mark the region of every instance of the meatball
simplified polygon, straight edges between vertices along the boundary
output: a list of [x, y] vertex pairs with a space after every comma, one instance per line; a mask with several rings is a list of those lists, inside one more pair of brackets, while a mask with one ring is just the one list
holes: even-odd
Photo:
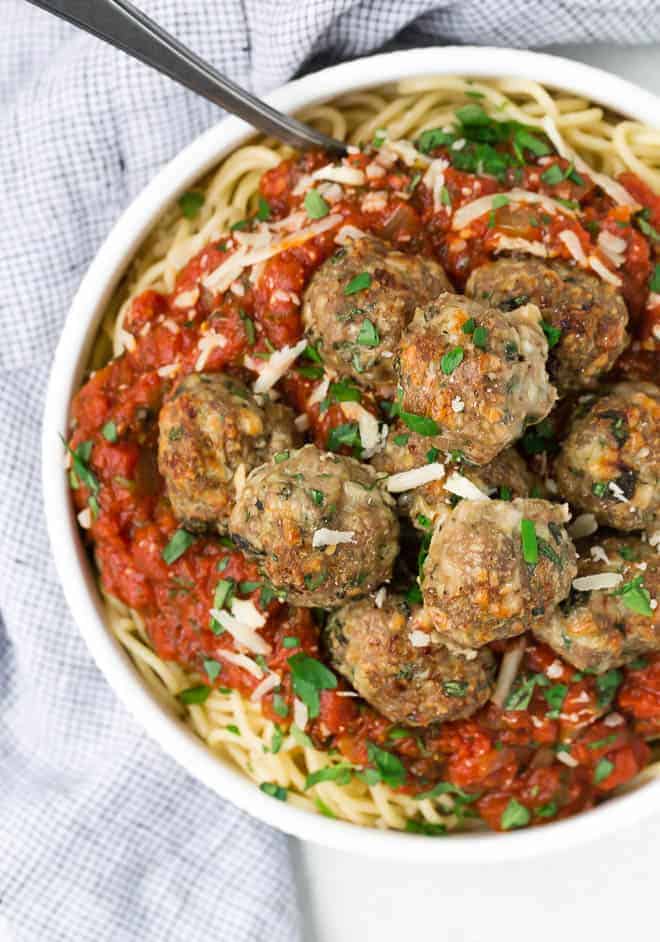
[[564, 659], [579, 669], [600, 673], [629, 662], [637, 656], [660, 651], [660, 608], [653, 603], [660, 597], [660, 558], [656, 549], [636, 538], [612, 536], [591, 545], [590, 550], [582, 553], [578, 567], [579, 578], [609, 573], [620, 575], [619, 584], [608, 588], [582, 591], [574, 590], [549, 619], [532, 625], [534, 633], [553, 648]]
[[400, 405], [402, 412], [426, 418], [425, 429], [432, 445], [447, 450], [458, 449], [475, 464], [486, 464], [522, 434], [525, 425], [537, 423], [548, 414], [556, 398], [556, 392], [549, 382], [545, 368], [548, 349], [538, 309], [530, 304], [506, 314], [460, 296], [444, 294], [431, 304], [417, 310], [413, 320], [403, 334], [397, 365], [402, 393]]
[[379, 471], [389, 475], [408, 471], [428, 464], [431, 460], [443, 462], [445, 466], [445, 478], [402, 492], [398, 498], [398, 505], [401, 512], [409, 516], [414, 526], [427, 531], [430, 526], [443, 524], [457, 501], [456, 495], [446, 489], [446, 484], [451, 475], [457, 473], [466, 478], [485, 493], [505, 499], [528, 496], [536, 482], [521, 456], [511, 447], [501, 452], [486, 465], [476, 466], [462, 459], [460, 455], [435, 455], [426, 438], [408, 431], [403, 423], [397, 423], [390, 432], [384, 449], [375, 455], [370, 464]]
[[496, 500], [461, 501], [442, 528], [434, 530], [420, 583], [425, 607], [422, 615], [435, 629], [444, 643], [465, 648], [477, 648], [490, 642], [516, 636], [544, 617], [569, 593], [576, 570], [575, 549], [564, 528], [568, 513], [564, 507], [536, 499], [517, 499], [511, 502]]
[[487, 701], [493, 689], [495, 668], [494, 656], [487, 648], [470, 659], [449, 651], [444, 645], [414, 646], [411, 639], [424, 642], [424, 635], [418, 631], [412, 632], [408, 608], [402, 597], [390, 594], [379, 609], [370, 598], [349, 603], [333, 613], [325, 629], [325, 640], [333, 666], [351, 683], [361, 696], [391, 721], [416, 726], [427, 726], [432, 723], [462, 718], [472, 714]]
[[301, 440], [294, 425], [294, 413], [287, 407], [268, 401], [261, 407], [246, 386], [229, 375], [193, 373], [186, 377], [160, 411], [158, 463], [176, 517], [192, 530], [212, 526], [225, 533], [237, 485], [247, 472], [261, 464], [275, 453], [297, 446]]
[[561, 331], [558, 341], [551, 351], [548, 367], [551, 378], [561, 393], [571, 390], [594, 387], [600, 375], [610, 370], [630, 339], [627, 334], [628, 312], [624, 299], [618, 290], [594, 275], [566, 263], [527, 258], [503, 258], [476, 269], [469, 278], [466, 289], [468, 296], [488, 303], [505, 311], [529, 302], [538, 306], [544, 322]]
[[363, 595], [390, 579], [398, 548], [399, 529], [392, 498], [383, 490], [374, 469], [353, 459], [319, 451], [314, 445], [307, 445], [298, 451], [276, 456], [270, 463], [255, 470], [250, 474], [231, 515], [230, 530], [238, 545], [257, 558], [262, 572], [274, 586], [287, 592], [289, 601], [296, 605], [333, 607], [348, 599]]
[[627, 531], [654, 526], [660, 519], [660, 389], [649, 383], [622, 383], [612, 389], [610, 393], [579, 407], [569, 425], [568, 432], [555, 463], [555, 476], [560, 492], [569, 502], [582, 510], [593, 512], [599, 522], [617, 529]]
[[326, 261], [314, 274], [306, 290], [302, 314], [307, 335], [312, 343], [320, 346], [327, 369], [340, 375], [353, 377], [360, 384], [379, 389], [384, 395], [392, 394], [395, 385], [394, 358], [402, 331], [412, 318], [416, 306], [428, 302], [442, 292], [453, 290], [441, 266], [429, 258], [410, 256], [391, 248], [381, 240], [370, 237], [351, 242]]

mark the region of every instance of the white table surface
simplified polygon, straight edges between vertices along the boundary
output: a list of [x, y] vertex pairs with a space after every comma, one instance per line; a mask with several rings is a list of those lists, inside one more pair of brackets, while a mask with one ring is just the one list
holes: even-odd
[[[572, 942], [582, 937], [605, 942], [637, 937], [634, 926], [650, 938], [657, 937], [657, 931], [650, 928], [657, 921], [658, 877], [660, 870], [660, 814], [639, 825], [571, 851], [546, 855], [539, 859], [504, 865], [418, 865], [388, 861], [373, 861], [290, 839], [305, 924], [304, 942], [411, 942], [418, 939], [454, 942]], [[628, 49], [580, 46], [554, 48], [550, 51], [605, 68], [660, 94], [660, 45]]]

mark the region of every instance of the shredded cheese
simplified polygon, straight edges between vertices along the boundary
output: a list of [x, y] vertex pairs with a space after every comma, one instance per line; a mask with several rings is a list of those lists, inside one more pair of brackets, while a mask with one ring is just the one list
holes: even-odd
[[594, 255], [590, 255], [588, 258], [589, 267], [605, 281], [617, 287], [622, 286], [622, 281], [620, 277], [607, 268], [599, 258]]
[[421, 630], [414, 630], [409, 633], [409, 639], [412, 646], [418, 648], [428, 647], [431, 639], [429, 634]]
[[305, 703], [297, 697], [295, 696], [293, 706], [293, 719], [296, 726], [302, 731], [306, 728], [309, 716], [307, 707]]
[[579, 172], [587, 174], [614, 202], [620, 205], [630, 206], [637, 209], [641, 208], [626, 189], [619, 183], [607, 175], [596, 171], [583, 160], [563, 139], [553, 118], [548, 115], [542, 119], [541, 123], [545, 132], [560, 156], [572, 162], [574, 166]]
[[216, 655], [226, 661], [240, 667], [258, 679], [262, 678], [264, 674], [263, 670], [253, 659], [246, 655], [233, 652], [226, 649], [220, 649], [216, 651]]
[[596, 574], [575, 578], [572, 584], [574, 589], [585, 592], [602, 590], [616, 588], [623, 580], [621, 573], [606, 572]]
[[503, 708], [514, 682], [521, 664], [526, 645], [526, 639], [523, 637], [507, 650], [503, 657], [501, 662], [495, 689], [491, 699], [498, 707]]
[[250, 699], [252, 702], [256, 702], [262, 699], [262, 697], [281, 684], [281, 676], [275, 672], [269, 672], [266, 676], [255, 688], [252, 692]]
[[[503, 194], [489, 194], [464, 205], [457, 210], [452, 219], [452, 229], [457, 230], [463, 229], [473, 221], [489, 212], [493, 209], [493, 201]], [[552, 198], [535, 192], [514, 188], [506, 194], [509, 203], [525, 203], [538, 204], [549, 213], [575, 216], [575, 212]]]
[[271, 650], [270, 644], [257, 633], [257, 629], [265, 625], [265, 618], [256, 608], [251, 601], [233, 599], [231, 607], [231, 615], [228, 611], [211, 608], [210, 615], [227, 631], [231, 634], [235, 641], [256, 654], [268, 654]]
[[321, 548], [327, 546], [334, 546], [346, 543], [356, 543], [354, 531], [342, 531], [325, 528], [319, 528], [314, 532], [312, 542], [313, 548]]
[[595, 517], [592, 513], [583, 513], [575, 519], [568, 529], [568, 532], [572, 539], [580, 539], [591, 535], [598, 530], [598, 524]]
[[253, 386], [254, 392], [258, 394], [267, 392], [280, 380], [307, 346], [307, 342], [304, 338], [293, 347], [286, 346], [274, 352], [260, 373]]
[[255, 233], [236, 233], [234, 237], [238, 243], [238, 248], [223, 262], [201, 280], [202, 285], [209, 290], [220, 293], [226, 291], [234, 280], [239, 276], [244, 269], [262, 262], [282, 252], [299, 245], [332, 228], [342, 222], [342, 216], [338, 214], [331, 214], [279, 241], [275, 241], [270, 231], [262, 231]]
[[472, 482], [467, 478], [457, 472], [452, 472], [447, 479], [444, 486], [446, 490], [455, 495], [468, 500], [489, 500], [488, 495], [486, 494]]
[[567, 229], [563, 229], [558, 235], [559, 240], [565, 245], [571, 255], [577, 263], [583, 267], [587, 267], [587, 258], [583, 248], [577, 235], [574, 231]]
[[227, 339], [222, 335], [210, 330], [201, 337], [198, 343], [198, 348], [199, 354], [194, 367], [195, 371], [199, 372], [203, 370], [212, 351], [217, 348], [224, 348], [227, 344]]
[[312, 180], [324, 180], [356, 186], [364, 185], [366, 181], [365, 175], [363, 171], [353, 167], [345, 165], [336, 166], [329, 164], [314, 171], [312, 175]]
[[445, 466], [437, 461], [423, 466], [406, 471], [393, 474], [388, 477], [386, 481], [387, 490], [391, 493], [399, 493], [413, 489], [431, 482], [443, 479], [445, 475]]
[[497, 244], [495, 248], [495, 253], [506, 251], [518, 251], [544, 258], [548, 256], [548, 251], [546, 247], [542, 242], [529, 240], [518, 237], [511, 237], [496, 233]]

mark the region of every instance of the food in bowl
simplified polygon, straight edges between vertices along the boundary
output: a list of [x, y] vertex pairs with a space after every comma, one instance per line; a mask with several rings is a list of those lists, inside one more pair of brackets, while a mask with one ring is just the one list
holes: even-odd
[[[238, 764], [272, 798], [355, 823], [432, 835], [485, 826], [504, 831], [558, 820], [593, 806], [655, 768], [653, 748], [660, 726], [660, 628], [657, 607], [657, 384], [659, 183], [649, 150], [654, 131], [637, 132], [587, 102], [528, 83], [436, 77], [345, 97], [310, 113], [351, 143], [346, 158], [285, 153], [264, 142], [241, 148], [172, 208], [138, 254], [109, 310], [84, 383], [73, 401], [67, 454], [73, 498], [97, 565], [110, 627], [152, 689], [216, 752]], [[614, 436], [603, 444], [589, 414]], [[602, 478], [606, 462], [615, 463], [618, 478]]]

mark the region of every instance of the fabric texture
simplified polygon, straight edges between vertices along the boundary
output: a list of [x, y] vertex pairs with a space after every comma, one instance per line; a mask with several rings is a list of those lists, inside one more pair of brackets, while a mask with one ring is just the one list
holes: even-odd
[[[2, 482], [0, 500], [0, 938], [22, 942], [123, 942], [203, 938], [233, 942], [294, 942], [301, 936], [285, 838], [234, 809], [187, 775], [152, 743], [125, 711], [95, 667], [69, 615], [53, 567], [41, 506], [39, 440], [41, 415], [49, 365], [68, 306], [88, 263], [119, 214], [165, 161], [220, 116], [217, 109], [114, 50], [19, 0], [2, 0], [0, 39], [0, 113], [4, 134], [0, 157], [0, 398]], [[536, 46], [551, 42], [608, 40], [639, 44], [660, 39], [660, 3], [637, 0], [626, 2], [506, 0], [142, 0], [146, 12], [237, 81], [262, 92], [317, 64], [368, 54], [387, 44], [438, 41]]]

